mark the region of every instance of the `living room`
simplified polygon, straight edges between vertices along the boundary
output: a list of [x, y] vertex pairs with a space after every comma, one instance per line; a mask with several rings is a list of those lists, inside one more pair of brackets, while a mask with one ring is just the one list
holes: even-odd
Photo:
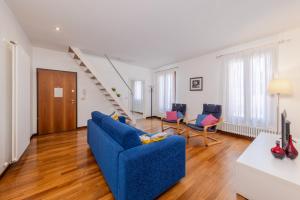
[[74, 1], [0, 0], [1, 41], [0, 54], [0, 85], [3, 96], [0, 101], [1, 112], [0, 117], [0, 199], [276, 199], [286, 197], [299, 200], [300, 190], [300, 163], [295, 149], [299, 150], [300, 126], [298, 114], [300, 110], [299, 102], [300, 58], [300, 1], [253, 1], [241, 2], [233, 0], [217, 1], [125, 1]]

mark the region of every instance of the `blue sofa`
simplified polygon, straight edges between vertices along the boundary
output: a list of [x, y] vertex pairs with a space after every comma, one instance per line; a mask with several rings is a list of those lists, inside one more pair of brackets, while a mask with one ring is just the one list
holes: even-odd
[[88, 120], [88, 130], [87, 141], [94, 156], [98, 164], [113, 195], [116, 200], [148, 200], [155, 199], [185, 176], [185, 139], [180, 136], [171, 136], [162, 141], [149, 144], [142, 144], [139, 138], [145, 132], [112, 119], [110, 117], [99, 112], [92, 112], [92, 119]]

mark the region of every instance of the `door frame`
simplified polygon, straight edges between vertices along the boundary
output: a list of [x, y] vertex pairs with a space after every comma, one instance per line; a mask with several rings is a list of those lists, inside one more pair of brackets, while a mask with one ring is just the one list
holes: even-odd
[[36, 68], [36, 92], [37, 110], [37, 122], [36, 120], [37, 126], [37, 134], [40, 135], [39, 130], [39, 124], [38, 126], [39, 120], [39, 115], [38, 117], [39, 111], [39, 103], [38, 99], [39, 95], [39, 73], [37, 72], [42, 71], [55, 71], [62, 72], [71, 73], [75, 74], [76, 94], [76, 123], [76, 129], [78, 129], [78, 83], [77, 72], [61, 70], [50, 69], [44, 68]]

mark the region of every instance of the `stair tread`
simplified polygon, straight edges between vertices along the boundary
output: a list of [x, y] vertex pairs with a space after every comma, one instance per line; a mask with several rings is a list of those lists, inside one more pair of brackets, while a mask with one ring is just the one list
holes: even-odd
[[68, 49], [69, 54], [70, 53], [74, 53], [73, 49], [70, 47]]
[[77, 54], [76, 55], [75, 53], [73, 58], [79, 60], [80, 60], [80, 59]]
[[86, 66], [81, 60], [80, 66], [86, 67]]

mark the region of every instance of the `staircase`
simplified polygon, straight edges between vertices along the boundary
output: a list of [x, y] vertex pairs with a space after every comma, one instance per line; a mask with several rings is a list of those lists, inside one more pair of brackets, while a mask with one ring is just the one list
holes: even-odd
[[132, 114], [122, 103], [116, 95], [117, 94], [113, 93], [110, 89], [112, 87], [109, 87], [105, 86], [103, 82], [102, 83], [96, 75], [97, 70], [87, 61], [79, 48], [71, 47], [69, 47], [68, 52], [71, 56], [76, 62], [79, 66], [87, 75], [105, 97], [111, 104], [115, 110], [119, 115], [125, 116], [127, 120], [129, 120], [131, 124], [135, 124], [135, 120]]

